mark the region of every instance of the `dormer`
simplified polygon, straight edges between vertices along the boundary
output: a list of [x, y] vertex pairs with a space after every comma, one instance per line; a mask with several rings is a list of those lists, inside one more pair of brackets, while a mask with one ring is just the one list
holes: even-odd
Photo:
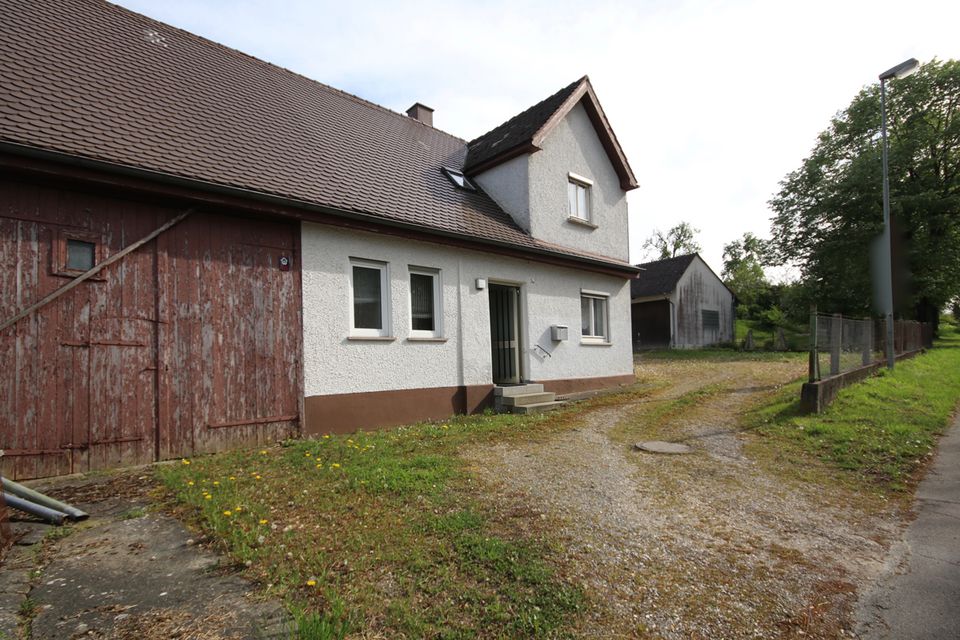
[[588, 78], [584, 77], [484, 135], [469, 143], [464, 173], [483, 189], [533, 237], [544, 241], [622, 260], [628, 260], [628, 244], [626, 192], [638, 186], [635, 177], [598, 101]]

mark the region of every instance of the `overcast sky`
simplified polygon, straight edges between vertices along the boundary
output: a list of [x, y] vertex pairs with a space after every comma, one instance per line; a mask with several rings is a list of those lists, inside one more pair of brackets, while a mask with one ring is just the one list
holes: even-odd
[[770, 212], [766, 203], [787, 173], [798, 167], [831, 117], [881, 72], [907, 58], [960, 59], [960, 2], [919, 0], [913, 2], [809, 0], [787, 2], [742, 0], [726, 2], [646, 0], [624, 2], [547, 0], [405, 2], [242, 0], [120, 0], [120, 4], [403, 113], [416, 100], [435, 108], [435, 126], [469, 141], [587, 73], [641, 185], [629, 195], [631, 259], [644, 260], [643, 242], [655, 228], [665, 229], [686, 220], [699, 229], [704, 258], [720, 273], [723, 245], [748, 231], [768, 236]]

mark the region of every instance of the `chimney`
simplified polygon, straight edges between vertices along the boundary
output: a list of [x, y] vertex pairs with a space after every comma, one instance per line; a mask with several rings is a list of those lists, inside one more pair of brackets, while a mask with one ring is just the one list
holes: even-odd
[[418, 102], [411, 106], [406, 112], [408, 116], [429, 126], [433, 126], [433, 109]]

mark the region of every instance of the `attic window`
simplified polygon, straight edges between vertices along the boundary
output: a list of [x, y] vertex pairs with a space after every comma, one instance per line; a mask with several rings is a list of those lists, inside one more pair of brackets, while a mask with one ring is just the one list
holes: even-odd
[[474, 186], [461, 171], [443, 166], [442, 170], [448, 179], [457, 187], [469, 191], [474, 191], [476, 190]]

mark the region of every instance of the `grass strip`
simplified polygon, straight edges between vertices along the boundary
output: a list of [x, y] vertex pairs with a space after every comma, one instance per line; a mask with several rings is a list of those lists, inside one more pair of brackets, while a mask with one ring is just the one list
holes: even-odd
[[758, 433], [799, 454], [815, 456], [830, 466], [853, 474], [860, 482], [886, 492], [902, 492], [909, 488], [935, 448], [938, 436], [948, 427], [960, 400], [960, 332], [954, 324], [944, 324], [934, 348], [915, 358], [898, 362], [893, 372], [883, 369], [865, 381], [842, 390], [835, 401], [821, 414], [802, 415], [799, 409], [800, 382], [788, 385], [768, 403], [752, 412], [748, 419]]

